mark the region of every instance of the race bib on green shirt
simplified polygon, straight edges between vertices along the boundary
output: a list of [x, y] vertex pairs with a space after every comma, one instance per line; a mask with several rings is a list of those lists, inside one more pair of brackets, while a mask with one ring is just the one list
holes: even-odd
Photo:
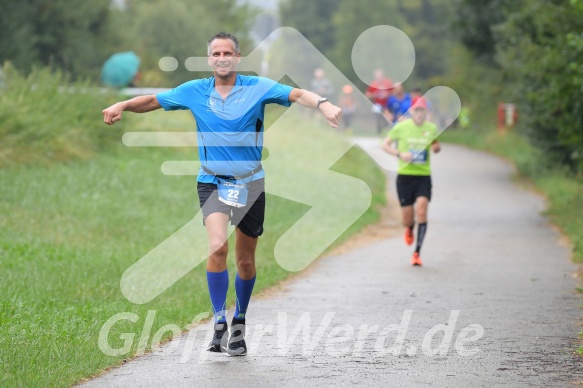
[[410, 162], [413, 164], [423, 164], [427, 162], [427, 159], [428, 153], [427, 149], [419, 150], [411, 149], [410, 151], [413, 157], [412, 161]]

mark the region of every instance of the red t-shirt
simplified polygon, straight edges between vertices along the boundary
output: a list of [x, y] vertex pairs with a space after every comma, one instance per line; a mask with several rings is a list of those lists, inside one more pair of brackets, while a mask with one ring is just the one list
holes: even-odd
[[391, 93], [391, 88], [393, 88], [393, 84], [391, 80], [387, 78], [383, 78], [382, 80], [373, 80], [368, 87], [366, 91], [367, 96], [372, 95], [374, 104], [379, 104], [384, 107], [386, 106], [387, 100]]

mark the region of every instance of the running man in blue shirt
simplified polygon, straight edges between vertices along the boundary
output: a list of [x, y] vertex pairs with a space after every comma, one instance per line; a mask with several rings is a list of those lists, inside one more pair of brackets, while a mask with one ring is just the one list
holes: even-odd
[[[190, 110], [196, 120], [198, 147], [201, 164], [197, 180], [200, 204], [209, 240], [209, 257], [207, 261], [207, 281], [215, 319], [214, 336], [207, 350], [215, 352], [227, 351], [227, 355], [245, 355], [247, 351], [245, 341], [245, 316], [256, 278], [255, 255], [258, 238], [263, 232], [264, 213], [265, 209], [264, 172], [260, 162], [263, 142], [264, 107], [271, 102], [288, 107], [294, 101], [307, 108], [319, 109], [331, 127], [338, 128], [341, 117], [341, 109], [315, 93], [281, 84], [263, 77], [238, 75], [236, 71], [240, 58], [238, 39], [232, 34], [221, 32], [214, 35], [208, 42], [208, 63], [214, 72], [214, 77], [189, 81], [169, 91], [153, 95], [146, 95], [119, 102], [103, 110], [104, 122], [110, 126], [121, 119], [123, 111], [143, 113], [162, 108], [166, 110]], [[229, 282], [226, 260], [228, 251], [227, 230], [229, 220], [236, 228], [236, 241], [235, 245], [237, 272], [235, 280], [236, 304], [229, 337], [227, 339], [226, 298]]]
[[411, 98], [410, 94], [405, 92], [402, 84], [397, 84], [393, 89], [393, 93], [388, 99], [385, 108], [385, 113], [389, 119], [392, 123], [396, 123], [401, 120], [405, 118], [404, 114], [405, 115], [411, 106]]

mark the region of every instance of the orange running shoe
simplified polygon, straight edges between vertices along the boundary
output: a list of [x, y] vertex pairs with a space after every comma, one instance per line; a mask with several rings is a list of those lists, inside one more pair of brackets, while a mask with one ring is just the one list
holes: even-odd
[[414, 252], [414, 253], [411, 259], [411, 265], [414, 266], [422, 266], [422, 262], [420, 256], [418, 252]]
[[413, 244], [414, 240], [414, 236], [413, 229], [411, 228], [407, 228], [405, 229], [404, 238], [405, 244], [409, 246]]

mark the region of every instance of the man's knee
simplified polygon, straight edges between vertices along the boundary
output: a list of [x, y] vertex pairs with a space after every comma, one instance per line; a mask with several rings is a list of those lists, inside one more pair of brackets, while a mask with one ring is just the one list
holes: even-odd
[[238, 260], [238, 269], [242, 272], [250, 272], [254, 270], [255, 268], [255, 261], [253, 257], [246, 257]]
[[212, 239], [210, 243], [210, 253], [211, 257], [213, 257], [217, 259], [226, 259], [228, 252], [228, 242], [221, 239]]
[[246, 252], [245, 254], [239, 253], [237, 259], [237, 268], [240, 275], [243, 279], [247, 279], [253, 277], [255, 274], [255, 258], [254, 253]]
[[415, 208], [416, 212], [416, 215], [419, 221], [424, 222], [425, 219], [426, 221], [428, 206], [428, 198], [426, 197], [419, 197], [416, 202]]
[[414, 214], [413, 205], [408, 205], [410, 206], [406, 206], [402, 207], [402, 218], [403, 226], [410, 226], [413, 222], [414, 218]]

